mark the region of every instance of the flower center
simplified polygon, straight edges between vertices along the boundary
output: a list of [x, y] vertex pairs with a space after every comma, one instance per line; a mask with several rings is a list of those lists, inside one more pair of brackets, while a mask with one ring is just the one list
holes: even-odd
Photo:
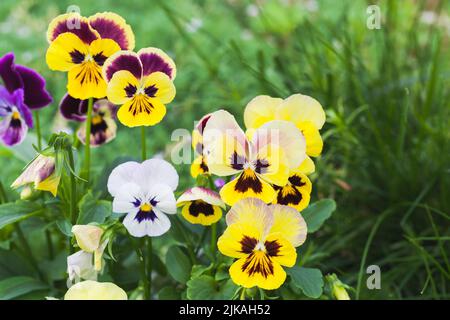
[[150, 212], [152, 210], [152, 206], [150, 204], [146, 203], [145, 203], [141, 205], [140, 210], [143, 212]]
[[99, 115], [95, 115], [92, 119], [92, 123], [93, 125], [97, 125], [101, 123], [102, 121], [102, 117]]
[[260, 251], [265, 253], [266, 251], [266, 249], [264, 243], [260, 242], [258, 242], [255, 247], [253, 251]]
[[21, 119], [20, 118], [20, 113], [18, 111], [14, 111], [12, 114], [12, 119], [17, 120]]

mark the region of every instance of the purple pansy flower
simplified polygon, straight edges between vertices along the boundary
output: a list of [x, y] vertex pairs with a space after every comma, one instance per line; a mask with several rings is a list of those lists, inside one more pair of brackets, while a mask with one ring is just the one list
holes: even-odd
[[38, 109], [46, 106], [52, 102], [52, 98], [45, 88], [45, 79], [35, 71], [24, 66], [14, 64], [14, 54], [11, 52], [0, 58], [0, 76], [3, 81], [3, 86], [0, 85], [0, 117], [2, 118], [0, 124], [0, 139], [7, 145], [11, 146], [21, 143], [25, 137], [29, 127], [33, 126], [32, 115], [30, 109]]
[[[90, 144], [93, 148], [109, 142], [115, 138], [117, 129], [117, 126], [115, 122], [115, 116], [117, 107], [105, 98], [103, 99], [94, 99], [93, 110], [92, 114]], [[67, 93], [62, 99], [60, 103], [60, 111], [64, 118], [80, 122], [84, 122], [77, 131], [77, 135], [80, 141], [84, 144], [86, 139], [86, 128], [85, 130], [88, 105], [88, 100], [81, 100], [74, 98]]]

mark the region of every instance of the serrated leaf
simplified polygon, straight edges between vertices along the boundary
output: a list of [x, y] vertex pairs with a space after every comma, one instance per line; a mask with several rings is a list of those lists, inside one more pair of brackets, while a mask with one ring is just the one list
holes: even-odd
[[0, 281], [0, 300], [8, 300], [16, 298], [34, 291], [46, 289], [48, 286], [39, 281], [30, 277], [19, 276], [17, 277], [13, 277], [5, 279]]
[[334, 200], [330, 199], [322, 199], [312, 204], [305, 209], [301, 213], [306, 222], [308, 230], [308, 233], [312, 233], [320, 229], [322, 225], [331, 215], [336, 208], [336, 204]]
[[19, 201], [7, 203], [0, 205], [0, 230], [6, 226], [16, 222], [24, 220], [28, 218], [36, 215], [42, 212], [41, 209], [43, 209], [41, 205], [35, 202], [24, 201], [22, 200], [17, 200]]
[[77, 224], [87, 224], [95, 222], [100, 224], [104, 222], [107, 217], [111, 215], [112, 209], [111, 202], [109, 201], [96, 199], [91, 192], [87, 192], [80, 201], [78, 205], [79, 209], [79, 215], [77, 220]]
[[205, 275], [192, 279], [187, 282], [187, 299], [192, 300], [222, 300], [231, 299], [236, 291], [237, 287], [231, 280], [224, 282], [219, 282], [215, 281], [213, 277]]
[[323, 278], [322, 272], [318, 269], [312, 268], [307, 268], [294, 266], [294, 267], [286, 269], [287, 272], [291, 279], [294, 286], [302, 290], [305, 295], [311, 298], [318, 298], [322, 295], [324, 283]]
[[169, 249], [166, 255], [166, 266], [169, 273], [175, 280], [181, 283], [186, 283], [189, 279], [192, 267], [192, 265], [188, 257], [179, 246], [173, 246], [169, 248]]

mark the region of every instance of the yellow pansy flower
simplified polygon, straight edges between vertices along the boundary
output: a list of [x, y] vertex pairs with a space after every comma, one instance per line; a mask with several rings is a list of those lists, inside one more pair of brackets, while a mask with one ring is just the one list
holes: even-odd
[[88, 280], [77, 283], [69, 288], [64, 297], [64, 300], [127, 300], [128, 298], [126, 292], [122, 289], [113, 283], [107, 282], [103, 282], [103, 283], [91, 280]]
[[68, 72], [68, 79], [67, 90], [71, 97], [82, 100], [90, 98], [102, 98], [106, 96], [106, 84], [102, 75], [102, 67], [106, 59], [119, 50], [132, 50], [134, 46], [134, 35], [129, 25], [126, 24], [125, 20], [116, 14], [109, 12], [99, 13], [88, 18], [81, 16], [75, 12], [61, 15], [52, 20], [47, 31], [47, 39], [50, 44], [46, 54], [46, 61], [49, 68], [53, 70]]
[[198, 123], [195, 127], [192, 133], [192, 146], [197, 156], [196, 157], [191, 165], [190, 173], [193, 178], [197, 178], [198, 175], [203, 174], [209, 174], [209, 170], [208, 166], [206, 162], [206, 156], [204, 155], [203, 134], [204, 129], [211, 115], [212, 114], [208, 114], [202, 117]]
[[200, 224], [206, 226], [211, 225], [219, 221], [222, 216], [222, 209], [225, 209], [225, 205], [218, 193], [206, 188], [200, 187], [194, 187], [184, 192], [177, 201], [177, 206], [182, 207], [182, 216], [188, 221], [193, 224]]
[[290, 171], [298, 167], [306, 157], [304, 139], [299, 130], [292, 123], [285, 121], [271, 121], [252, 132], [250, 139], [243, 132], [232, 115], [223, 109], [211, 114], [203, 133], [204, 153], [211, 173], [220, 176], [227, 176], [236, 175], [236, 178], [223, 186], [220, 191], [221, 198], [227, 205], [232, 205], [241, 199], [249, 197], [258, 198], [269, 204], [276, 198], [276, 192], [272, 185], [283, 186], [287, 183]]
[[303, 173], [299, 170], [294, 170], [289, 176], [287, 184], [283, 186], [273, 186], [277, 192], [277, 196], [273, 203], [278, 204], [286, 205], [290, 206], [294, 208], [298, 211], [301, 211], [306, 208], [309, 204], [310, 200], [310, 196], [312, 189], [312, 184], [308, 177]]
[[279, 205], [267, 205], [259, 199], [247, 198], [236, 203], [226, 215], [227, 228], [218, 241], [218, 249], [222, 254], [238, 259], [230, 266], [229, 273], [234, 283], [245, 288], [251, 288], [255, 286], [268, 290], [278, 289], [285, 282], [286, 274], [282, 266], [289, 267], [294, 266], [297, 258], [295, 247], [300, 246], [306, 240], [307, 228], [305, 221], [297, 211], [291, 207]]
[[121, 106], [118, 111], [117, 116], [120, 122], [128, 127], [145, 126], [151, 126], [160, 122], [164, 117], [166, 113], [166, 109], [165, 104], [170, 103], [175, 97], [176, 91], [173, 81], [176, 75], [176, 68], [172, 59], [160, 49], [156, 48], [144, 48], [135, 53], [131, 51], [120, 51], [107, 59], [103, 67], [103, 75], [108, 84], [106, 92], [108, 99], [113, 103]]
[[[264, 95], [258, 96], [251, 100], [246, 107], [244, 113], [244, 121], [247, 129], [255, 129], [260, 127], [269, 121], [278, 120], [283, 120], [292, 122], [301, 130], [306, 142], [306, 152], [308, 156], [315, 157], [319, 156], [322, 152], [323, 144], [319, 131], [323, 126], [325, 122], [325, 113], [319, 102], [313, 98], [306, 95], [298, 94], [294, 94], [284, 100], [280, 98], [275, 98]], [[308, 157], [302, 165], [306, 171], [314, 171], [314, 165]]]

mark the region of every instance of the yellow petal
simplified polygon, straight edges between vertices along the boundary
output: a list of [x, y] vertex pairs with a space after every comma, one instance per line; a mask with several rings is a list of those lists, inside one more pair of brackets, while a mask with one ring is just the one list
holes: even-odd
[[222, 211], [220, 207], [212, 205], [200, 200], [196, 200], [188, 203], [183, 206], [182, 210], [182, 214], [185, 219], [189, 222], [193, 224], [198, 224], [208, 226], [219, 221], [222, 216]]
[[298, 211], [301, 211], [306, 208], [309, 204], [310, 200], [310, 196], [312, 189], [312, 185], [310, 181], [306, 175], [302, 173], [298, 172], [296, 173], [292, 173], [289, 178], [289, 182], [284, 186], [275, 188], [277, 192], [277, 195], [274, 201], [275, 204], [279, 204], [287, 206], [294, 208]]
[[106, 83], [103, 79], [101, 71], [101, 67], [93, 61], [87, 61], [73, 67], [68, 74], [68, 82], [67, 89], [69, 94], [73, 97], [81, 100], [85, 100], [89, 98], [102, 98], [106, 96]]
[[61, 34], [52, 42], [51, 42], [46, 54], [46, 60], [48, 67], [52, 70], [65, 71], [69, 71], [78, 64], [80, 64], [88, 53], [89, 52], [88, 47], [79, 37], [72, 33], [67, 32]]
[[277, 262], [282, 266], [291, 267], [295, 265], [297, 257], [297, 253], [294, 247], [291, 242], [286, 239], [286, 234], [279, 232], [275, 232], [269, 234], [265, 240], [264, 244], [267, 255], [269, 255], [271, 259]]
[[276, 198], [276, 193], [273, 187], [268, 183], [263, 180], [259, 177], [251, 170], [247, 169], [236, 178], [225, 185], [221, 188], [220, 193], [222, 200], [227, 204], [231, 206], [235, 204], [239, 200], [250, 197], [260, 199], [266, 203], [270, 203]]
[[[290, 242], [293, 247], [297, 247], [305, 242], [307, 234], [307, 226], [305, 221], [301, 215], [294, 209], [290, 207], [281, 205], [273, 205], [269, 208], [271, 208], [274, 216], [274, 221], [272, 226], [270, 230], [270, 234], [279, 234], [283, 235], [284, 239]], [[271, 237], [269, 236], [266, 241]]]
[[107, 282], [102, 283], [90, 280], [79, 282], [69, 288], [64, 297], [65, 300], [127, 300], [127, 295], [125, 291], [113, 283]]
[[312, 122], [306, 121], [308, 122], [301, 122], [298, 124], [299, 128], [302, 132], [305, 138], [306, 144], [306, 152], [309, 156], [316, 157], [320, 155], [322, 151], [323, 146], [323, 142], [319, 131]]
[[[143, 78], [144, 89], [147, 95], [152, 91], [151, 97], [157, 97], [161, 102], [165, 104], [169, 103], [174, 99], [176, 92], [175, 86], [172, 81], [165, 73], [161, 72], [155, 72]], [[153, 93], [154, 89], [156, 91]]]
[[266, 290], [274, 290], [280, 287], [286, 281], [286, 274], [280, 264], [267, 256], [264, 252], [258, 251], [254, 254], [247, 257], [241, 258], [232, 264], [229, 270], [230, 275], [234, 283], [245, 288], [250, 288], [257, 286]]
[[252, 99], [247, 105], [244, 112], [244, 122], [247, 129], [256, 129], [258, 128], [267, 122], [275, 120], [276, 112], [277, 107], [284, 101], [280, 98], [275, 98], [265, 95], [261, 95]]
[[57, 191], [60, 181], [61, 176], [58, 176], [54, 173], [44, 180], [39, 182], [35, 185], [35, 189], [38, 190], [47, 191], [51, 192], [54, 197], [56, 197], [57, 193]]
[[278, 145], [272, 144], [267, 145], [258, 150], [253, 161], [253, 165], [255, 166], [255, 172], [259, 174], [267, 181], [273, 184], [282, 186], [286, 184], [289, 176], [289, 164], [285, 155], [282, 149]]
[[108, 58], [118, 51], [120, 51], [120, 46], [114, 41], [110, 39], [97, 39], [92, 42], [89, 47], [89, 50], [92, 57], [96, 62], [99, 66], [102, 66], [107, 58]]
[[107, 86], [107, 94], [108, 100], [117, 105], [123, 104], [129, 101], [133, 96], [136, 92], [139, 86], [139, 80], [130, 72], [126, 70], [122, 70], [114, 73], [114, 74]]
[[203, 174], [208, 174], [208, 167], [206, 163], [205, 158], [202, 156], [198, 156], [193, 162], [191, 165], [190, 171], [191, 175], [193, 178], [197, 178], [198, 175]]
[[308, 156], [307, 155], [305, 159], [297, 169], [295, 169], [296, 172], [300, 172], [306, 174], [304, 175], [308, 175], [314, 172], [315, 170], [315, 165], [312, 159]]
[[143, 126], [151, 126], [156, 124], [160, 122], [164, 117], [166, 113], [166, 107], [158, 99], [154, 98], [149, 98], [145, 95], [138, 95], [131, 100], [127, 102], [119, 108], [117, 115], [120, 122], [126, 126], [130, 127]]
[[281, 120], [293, 121], [297, 126], [301, 122], [309, 121], [313, 123], [319, 131], [322, 128], [325, 122], [325, 113], [320, 103], [315, 99], [306, 95], [298, 94], [294, 94], [284, 100], [277, 110], [277, 118]]
[[235, 223], [229, 226], [228, 226], [223, 235], [219, 238], [217, 243], [218, 249], [223, 255], [235, 258], [241, 258], [246, 256], [253, 251], [254, 247], [258, 242], [262, 236], [261, 230], [258, 230], [254, 225], [246, 223]]

